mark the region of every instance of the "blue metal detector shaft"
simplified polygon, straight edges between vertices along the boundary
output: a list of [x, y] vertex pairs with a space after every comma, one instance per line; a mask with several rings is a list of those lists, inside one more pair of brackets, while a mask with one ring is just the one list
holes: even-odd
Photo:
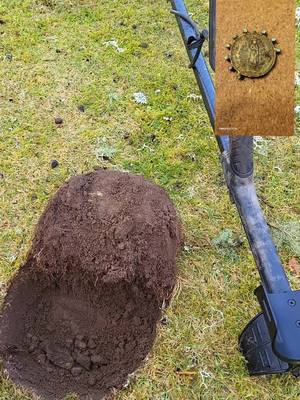
[[[250, 374], [258, 375], [287, 372], [300, 363], [300, 291], [292, 291], [284, 269], [281, 262], [259, 203], [253, 179], [253, 138], [245, 136], [216, 136], [220, 152], [226, 182], [229, 190], [230, 196], [238, 211], [255, 261], [261, 278], [261, 285], [255, 292], [263, 312], [250, 322], [242, 333], [239, 341], [240, 347], [247, 361]], [[215, 30], [216, 0], [210, 0], [210, 31], [200, 31], [189, 15], [184, 0], [170, 0], [173, 14], [175, 14], [180, 30], [212, 127], [215, 125], [215, 89], [212, 77], [204, 57], [201, 52], [204, 37], [209, 39], [209, 56], [211, 67], [215, 70]], [[261, 333], [268, 332], [267, 336]]]

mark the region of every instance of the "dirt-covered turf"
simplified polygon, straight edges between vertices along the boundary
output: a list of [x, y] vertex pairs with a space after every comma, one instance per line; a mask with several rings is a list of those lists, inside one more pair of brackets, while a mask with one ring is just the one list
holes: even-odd
[[[174, 17], [169, 14], [170, 4], [164, 1], [141, 1], [41, 0], [2, 0], [0, 6], [0, 116], [1, 258], [1, 293], [5, 294], [5, 285], [24, 261], [31, 244], [34, 228], [49, 198], [71, 176], [90, 171], [100, 166], [140, 173], [160, 184], [166, 189], [180, 211], [186, 238], [185, 249], [180, 262], [180, 277], [173, 302], [159, 330], [159, 339], [149, 360], [127, 388], [118, 395], [117, 400], [148, 400], [300, 399], [300, 383], [288, 376], [268, 378], [249, 378], [237, 348], [237, 337], [244, 326], [259, 309], [252, 292], [258, 284], [258, 276], [234, 206], [230, 202], [223, 180], [215, 141], [191, 71], [187, 69], [187, 59]], [[300, 142], [298, 128], [296, 137], [256, 140], [256, 183], [266, 216], [276, 236], [283, 262], [286, 266], [294, 287], [300, 287], [300, 254], [299, 233], [300, 211], [299, 164]], [[28, 400], [33, 398], [12, 385], [2, 373], [0, 389], [0, 400]], [[199, 23], [207, 23], [208, 1], [190, 0], [188, 5]], [[134, 93], [144, 93], [148, 104], [138, 104], [143, 97]], [[297, 88], [296, 104], [300, 104], [300, 92]], [[297, 54], [300, 54], [298, 33]]]

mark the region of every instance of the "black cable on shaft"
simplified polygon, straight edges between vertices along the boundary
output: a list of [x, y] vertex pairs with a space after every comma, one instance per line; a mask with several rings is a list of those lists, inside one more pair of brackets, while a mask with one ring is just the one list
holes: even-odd
[[208, 33], [205, 29], [201, 32], [200, 32], [197, 24], [196, 23], [189, 15], [180, 13], [176, 10], [171, 10], [171, 13], [181, 18], [185, 21], [193, 28], [195, 32], [195, 36], [194, 40], [191, 41], [191, 43], [187, 43], [189, 49], [197, 49], [197, 50], [194, 57], [189, 66], [190, 68], [194, 67], [200, 55], [204, 41], [208, 38]]

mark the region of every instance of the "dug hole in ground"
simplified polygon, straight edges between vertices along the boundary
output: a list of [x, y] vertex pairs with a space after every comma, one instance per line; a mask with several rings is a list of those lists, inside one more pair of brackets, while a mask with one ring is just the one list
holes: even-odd
[[126, 384], [129, 375], [139, 367], [151, 349], [156, 336], [156, 326], [161, 317], [162, 305], [169, 303], [176, 280], [176, 256], [182, 242], [180, 224], [173, 205], [163, 189], [139, 176], [113, 171], [99, 170], [92, 173], [72, 178], [60, 188], [48, 205], [37, 226], [32, 246], [25, 262], [9, 286], [0, 317], [0, 351], [4, 366], [13, 381], [29, 389], [45, 399], [63, 399], [68, 393], [76, 393], [80, 399], [99, 399], [108, 397]]

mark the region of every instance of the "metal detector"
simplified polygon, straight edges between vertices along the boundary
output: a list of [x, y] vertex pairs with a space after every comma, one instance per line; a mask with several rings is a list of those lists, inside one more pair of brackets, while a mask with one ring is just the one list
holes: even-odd
[[[269, 229], [262, 212], [256, 192], [253, 175], [253, 137], [245, 136], [216, 136], [220, 152], [220, 157], [231, 200], [236, 206], [249, 242], [250, 247], [260, 275], [261, 285], [255, 290], [255, 294], [261, 307], [262, 312], [250, 321], [239, 337], [239, 348], [245, 357], [250, 375], [262, 375], [292, 372], [295, 376], [299, 376], [300, 362], [300, 292], [292, 290], [271, 236]], [[215, 88], [208, 66], [201, 51], [203, 44], [207, 39], [209, 45], [209, 61], [211, 68], [215, 71], [215, 40], [216, 26], [215, 22], [216, 8], [216, 0], [210, 0], [209, 23], [209, 30], [201, 30], [191, 18], [183, 0], [170, 0], [172, 5], [172, 12], [176, 17], [190, 61], [190, 66], [193, 70], [212, 126], [214, 129], [215, 117]]]

